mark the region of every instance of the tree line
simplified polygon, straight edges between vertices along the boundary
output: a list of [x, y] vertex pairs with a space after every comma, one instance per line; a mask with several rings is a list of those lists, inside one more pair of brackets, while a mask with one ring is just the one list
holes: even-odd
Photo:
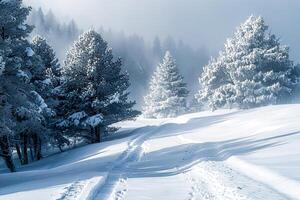
[[[146, 81], [150, 81], [153, 72], [156, 66], [164, 56], [166, 51], [170, 51], [175, 58], [178, 65], [180, 73], [183, 75], [188, 85], [188, 89], [193, 93], [197, 92], [198, 86], [194, 83], [198, 81], [198, 75], [202, 72], [202, 68], [209, 59], [207, 47], [201, 46], [197, 49], [192, 47], [181, 40], [178, 41], [171, 36], [164, 38], [155, 37], [153, 40], [149, 39], [147, 40], [141, 36], [136, 34], [127, 34], [123, 31], [112, 30], [103, 28], [99, 23], [100, 28], [96, 28], [96, 31], [100, 33], [104, 40], [108, 42], [109, 46], [113, 49], [113, 55], [116, 57], [122, 57], [123, 69], [128, 72], [131, 84], [129, 88], [130, 94], [131, 92], [130, 98], [136, 100], [137, 104], [136, 107], [141, 108], [143, 104], [143, 97], [147, 92], [148, 89], [147, 84], [142, 84]], [[31, 35], [33, 36], [37, 34], [45, 37], [54, 49], [59, 60], [64, 61], [67, 50], [83, 31], [81, 29], [74, 20], [62, 22], [51, 10], [47, 11], [40, 9], [33, 9], [27, 20], [29, 24], [33, 24], [35, 27]]]

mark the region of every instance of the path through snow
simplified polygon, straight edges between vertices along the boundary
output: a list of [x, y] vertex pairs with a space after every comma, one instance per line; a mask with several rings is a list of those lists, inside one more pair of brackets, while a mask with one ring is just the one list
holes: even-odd
[[158, 131], [159, 127], [146, 126], [133, 131], [134, 132], [139, 132], [136, 137], [128, 142], [128, 149], [120, 156], [115, 164], [111, 168], [108, 173], [108, 176], [105, 182], [101, 187], [98, 192], [98, 194], [95, 199], [107, 199], [120, 200], [124, 199], [127, 189], [126, 181], [127, 179], [126, 169], [130, 163], [139, 161], [143, 155], [143, 145], [146, 140]]
[[0, 173], [0, 200], [30, 200], [34, 197], [38, 197], [42, 200], [171, 200], [273, 200], [300, 199], [300, 162], [299, 158], [300, 132], [299, 120], [300, 116], [300, 105], [287, 105], [285, 106], [273, 106], [238, 112], [230, 111], [203, 112], [186, 115], [173, 119], [154, 120], [140, 119], [134, 122], [125, 122], [121, 124], [122, 130], [116, 134], [114, 139], [100, 144], [90, 145], [49, 157], [20, 169], [18, 173]]
[[[223, 159], [213, 158], [220, 155], [214, 152], [222, 151], [212, 144], [213, 146], [207, 147], [209, 154], [198, 163], [185, 165], [182, 167], [176, 167], [172, 169], [174, 176], [184, 177], [186, 184], [190, 188], [184, 199], [189, 200], [265, 200], [267, 195], [268, 199], [277, 200], [286, 200], [287, 198], [267, 186], [260, 183], [234, 170], [221, 161]], [[168, 127], [168, 123], [164, 125], [154, 128], [152, 127], [140, 128], [136, 131], [138, 136], [129, 142], [128, 149], [121, 156], [118, 162], [113, 166], [105, 183], [101, 188], [98, 195], [94, 200], [100, 200], [104, 199], [113, 200], [121, 200], [132, 199], [137, 200], [156, 199], [155, 194], [152, 196], [148, 196], [147, 193], [155, 182], [147, 181], [143, 183], [143, 189], [139, 188], [135, 192], [136, 186], [136, 182], [131, 180], [135, 175], [135, 167], [142, 161], [147, 161], [147, 154], [144, 153], [144, 148], [149, 146], [147, 140], [152, 138], [162, 130]], [[188, 160], [195, 150], [192, 145], [187, 147], [181, 160]], [[181, 136], [177, 136], [175, 140], [179, 144], [193, 144], [194, 142]], [[156, 191], [151, 191], [152, 195], [155, 193], [161, 194], [166, 189], [163, 184], [155, 188]], [[178, 199], [182, 198], [179, 194]], [[221, 160], [219, 161], [210, 161], [212, 160]], [[177, 190], [176, 187], [171, 190]]]

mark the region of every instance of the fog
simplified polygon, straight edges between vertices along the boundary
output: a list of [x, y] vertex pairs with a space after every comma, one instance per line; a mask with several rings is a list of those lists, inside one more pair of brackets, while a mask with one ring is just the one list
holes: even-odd
[[115, 56], [122, 58], [124, 65], [123, 69], [129, 72], [131, 84], [130, 90], [132, 99], [136, 99], [139, 107], [143, 102], [143, 97], [148, 89], [148, 82], [155, 68], [166, 50], [170, 50], [176, 59], [180, 71], [188, 85], [191, 99], [199, 89], [198, 79], [202, 71], [203, 66], [208, 63], [209, 58], [214, 56], [221, 50], [226, 39], [232, 35], [238, 25], [242, 23], [251, 15], [262, 15], [269, 26], [269, 30], [281, 39], [281, 43], [290, 46], [290, 58], [298, 64], [300, 60], [300, 43], [298, 39], [300, 35], [300, 29], [298, 24], [300, 5], [300, 0], [184, 0], [85, 0], [23, 0], [26, 4], [34, 7], [28, 22], [37, 26], [32, 35], [39, 34], [45, 37], [54, 48], [62, 65], [67, 50], [82, 31], [92, 27], [100, 33], [112, 48]]
[[147, 40], [152, 40], [156, 35], [162, 38], [170, 35], [179, 40], [180, 39], [196, 48], [204, 45], [210, 50], [212, 57], [219, 51], [227, 37], [231, 35], [237, 25], [241, 24], [250, 14], [262, 15], [270, 26], [270, 30], [281, 38], [283, 44], [288, 44], [291, 48], [291, 55], [294, 60], [300, 61], [300, 43], [298, 39], [300, 35], [300, 31], [298, 19], [300, 19], [300, 0], [262, 0], [193, 0], [71, 0], [25, 0], [25, 2], [35, 7], [41, 6], [45, 10], [52, 9], [54, 13], [64, 19], [69, 19], [74, 18], [80, 27], [86, 28], [91, 27], [99, 27], [110, 28], [117, 31], [123, 30], [129, 34], [137, 34], [142, 36]]
[[[190, 91], [190, 96], [192, 99], [194, 95], [199, 89], [199, 84], [198, 82], [199, 76], [202, 72], [202, 67], [208, 63], [209, 57], [208, 50], [204, 47], [194, 49], [189, 45], [182, 41], [176, 41], [173, 37], [169, 36], [164, 39], [157, 37], [150, 42], [145, 42], [144, 37], [136, 34], [125, 34], [124, 31], [116, 31], [103, 28], [93, 28], [100, 33], [104, 40], [108, 42], [109, 47], [112, 48], [115, 58], [121, 57], [123, 65], [122, 69], [128, 72], [131, 85], [129, 89], [131, 94], [130, 98], [137, 101], [137, 106], [141, 106], [143, 102], [143, 97], [148, 90], [148, 83], [151, 76], [158, 63], [160, 62], [166, 51], [170, 51], [175, 58], [180, 72], [184, 77]], [[67, 52], [73, 43], [83, 31], [80, 27], [77, 26], [76, 21], [72, 20], [65, 22], [61, 22], [60, 17], [56, 16], [51, 10], [45, 13], [41, 8], [37, 9], [33, 8], [26, 22], [35, 26], [31, 36], [39, 35], [45, 37], [50, 45], [53, 47], [62, 66]]]

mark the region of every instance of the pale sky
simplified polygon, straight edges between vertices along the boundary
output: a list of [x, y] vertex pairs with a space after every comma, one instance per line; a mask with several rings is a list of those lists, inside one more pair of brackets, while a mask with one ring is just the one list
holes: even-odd
[[271, 31], [281, 38], [282, 43], [289, 45], [291, 48], [291, 54], [293, 59], [300, 61], [300, 27], [299, 23], [300, 15], [300, 0], [25, 0], [26, 3], [36, 7], [40, 6], [46, 11], [51, 8], [61, 19], [72, 18], [83, 28], [94, 27], [96, 28], [101, 26], [115, 30], [123, 30], [127, 33], [135, 33], [145, 37], [147, 39], [151, 39], [156, 35], [163, 37], [170, 35], [187, 43], [195, 47], [206, 46], [214, 53], [220, 50], [227, 37], [231, 36], [236, 26], [246, 20], [251, 14], [264, 16], [265, 20], [270, 26]]

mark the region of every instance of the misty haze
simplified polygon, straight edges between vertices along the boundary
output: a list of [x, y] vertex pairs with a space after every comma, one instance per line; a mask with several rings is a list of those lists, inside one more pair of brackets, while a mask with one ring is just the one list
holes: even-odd
[[279, 200], [300, 199], [300, 30], [299, 26], [300, 12], [300, 1], [292, 0], [140, 0], [0, 0], [0, 200], [147, 200], [151, 199], [176, 200]]

